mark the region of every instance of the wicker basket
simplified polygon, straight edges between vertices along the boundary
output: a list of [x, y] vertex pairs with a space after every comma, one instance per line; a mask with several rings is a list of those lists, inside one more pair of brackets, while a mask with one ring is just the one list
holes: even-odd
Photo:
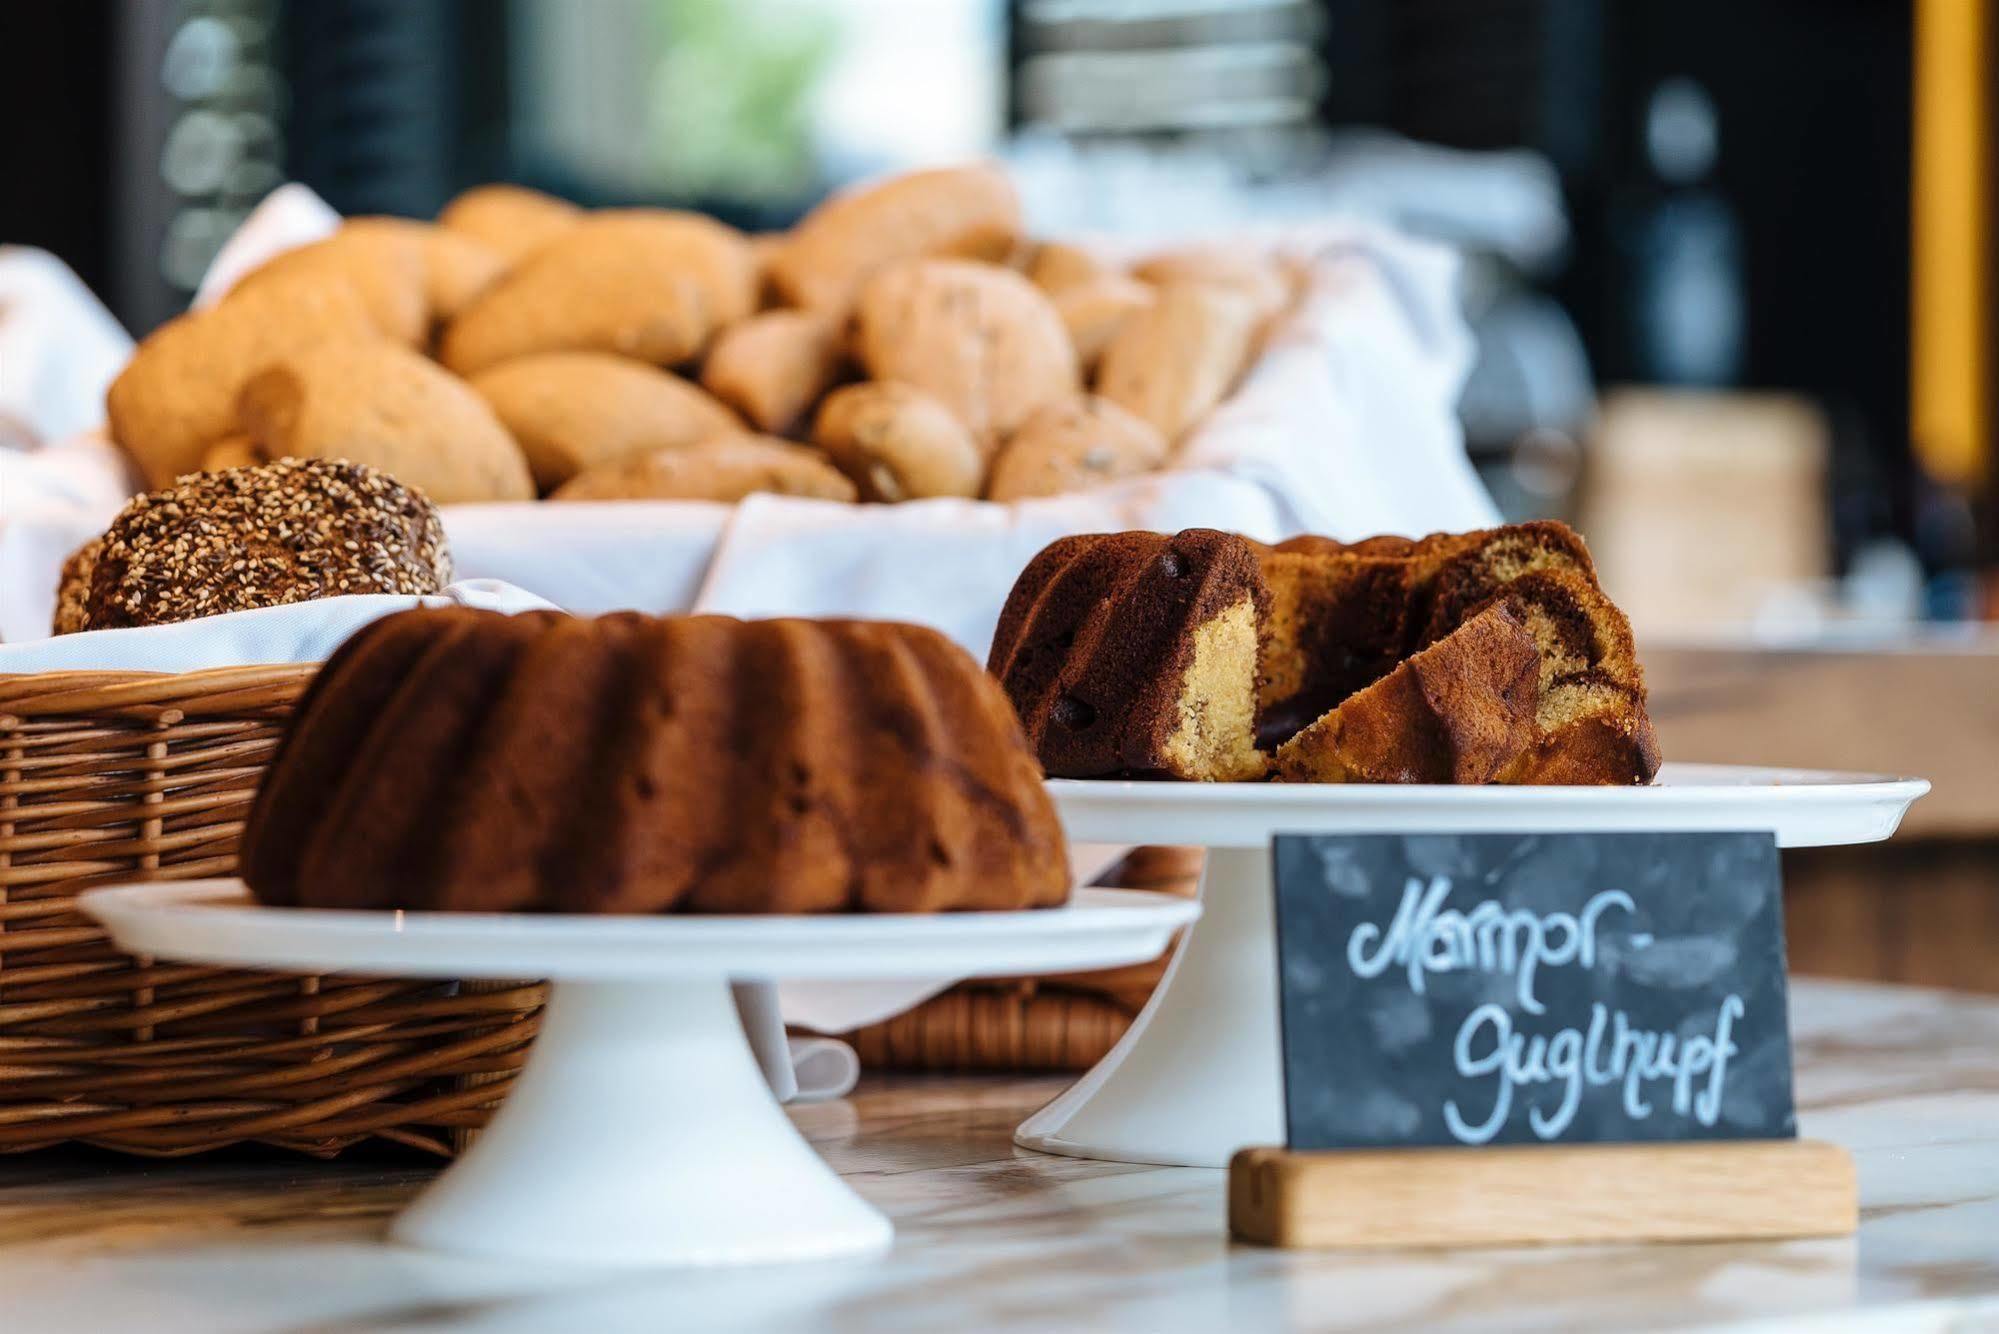
[[[1158, 960], [1120, 968], [1037, 978], [962, 983], [903, 1015], [846, 1034], [866, 1068], [912, 1071], [1076, 1071], [1090, 1068], [1116, 1044], [1149, 997], [1171, 958], [1171, 949]], [[1200, 848], [1148, 846], [1134, 849], [1099, 883], [1195, 896], [1204, 855]]]
[[448, 1155], [483, 1121], [504, 1094], [538, 1025], [542, 987], [271, 974], [169, 964], [121, 954], [75, 906], [75, 895], [95, 885], [137, 879], [183, 879], [232, 874], [243, 818], [289, 712], [316, 668], [288, 665], [229, 668], [175, 675], [88, 671], [0, 677], [0, 1151], [21, 1151], [73, 1140], [145, 1156], [183, 1155], [250, 1140], [327, 1157], [371, 1136]]

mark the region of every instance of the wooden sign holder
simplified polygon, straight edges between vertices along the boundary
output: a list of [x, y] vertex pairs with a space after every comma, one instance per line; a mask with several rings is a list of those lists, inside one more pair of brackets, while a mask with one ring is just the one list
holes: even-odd
[[1811, 1139], [1634, 1144], [1580, 1144], [1518, 1147], [1308, 1151], [1264, 1147], [1241, 1149], [1229, 1165], [1229, 1223], [1236, 1240], [1287, 1248], [1459, 1247], [1795, 1238], [1847, 1235], [1858, 1227], [1854, 1163], [1844, 1148]]

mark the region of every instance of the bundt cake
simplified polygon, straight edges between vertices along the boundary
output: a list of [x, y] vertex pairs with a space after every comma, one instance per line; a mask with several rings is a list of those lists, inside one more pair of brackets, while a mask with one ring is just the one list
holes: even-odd
[[1146, 776], [1229, 781], [1263, 776], [1268, 763], [1254, 739], [1259, 628], [1267, 613], [1267, 597], [1253, 548], [1240, 536], [1195, 528], [1173, 536], [1139, 532], [1062, 538], [1039, 553], [1018, 579], [1000, 616], [989, 665], [1014, 705], [1047, 773], [1057, 777]]
[[1534, 637], [1504, 601], [1491, 606], [1351, 696], [1277, 748], [1275, 762], [1279, 780], [1297, 782], [1434, 783], [1481, 784], [1497, 780], [1530, 749], [1535, 739], [1541, 656]]
[[962, 650], [932, 630], [893, 623], [609, 615], [596, 619], [445, 608], [402, 612], [366, 626], [330, 657], [305, 698], [259, 793], [243, 839], [241, 872], [260, 901], [276, 905], [488, 911], [775, 913], [1016, 909], [1064, 902], [1070, 880], [1062, 830], [1007, 700]]
[[[1358, 781], [1500, 781], [1550, 783], [1644, 783], [1660, 764], [1628, 622], [1598, 587], [1582, 539], [1559, 522], [1537, 522], [1461, 534], [1371, 538], [1354, 544], [1303, 536], [1269, 548], [1203, 529], [1179, 535], [1119, 534], [1063, 539], [1031, 562], [1008, 599], [990, 665], [1021, 713], [1029, 737], [1051, 775], [1239, 779], [1259, 776], [1277, 751], [1279, 778]], [[1515, 680], [1499, 661], [1469, 670], [1469, 655], [1521, 640], [1489, 624], [1391, 682], [1398, 667], [1443, 642], [1503, 601], [1515, 629], [1531, 640], [1538, 666], [1528, 701], [1533, 731], [1507, 763], [1476, 779], [1451, 734], [1489, 728], [1519, 700], [1487, 694]], [[1158, 567], [1167, 551], [1175, 568], [1231, 571], [1223, 591], [1195, 599]], [[1161, 739], [1175, 729], [1201, 736], [1203, 763], [1169, 762]], [[1250, 634], [1220, 632], [1219, 608], [1238, 604], [1253, 609]], [[1459, 684], [1441, 705], [1420, 703], [1441, 673]], [[1244, 738], [1237, 701], [1243, 688], [1254, 691], [1253, 731]], [[1315, 726], [1313, 741], [1283, 760], [1285, 742]], [[1398, 751], [1386, 735], [1397, 726], [1407, 733]], [[1341, 717], [1327, 717], [1349, 700], [1357, 706]], [[1334, 758], [1304, 759], [1329, 746]]]

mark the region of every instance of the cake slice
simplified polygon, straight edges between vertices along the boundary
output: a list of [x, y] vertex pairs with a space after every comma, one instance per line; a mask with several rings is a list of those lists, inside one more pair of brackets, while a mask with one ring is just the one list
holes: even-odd
[[1255, 745], [1259, 636], [1269, 603], [1254, 550], [1244, 538], [1211, 530], [1191, 529], [1171, 537], [1143, 531], [1062, 538], [1041, 552], [1018, 578], [1001, 615], [989, 660], [1048, 775], [1058, 777], [1163, 777], [1201, 781], [1237, 781], [1264, 776], [1268, 759]]
[[1479, 784], [1495, 781], [1531, 749], [1538, 737], [1537, 714], [1542, 657], [1532, 632], [1505, 602], [1494, 603], [1297, 733], [1276, 751], [1277, 777], [1288, 782]]

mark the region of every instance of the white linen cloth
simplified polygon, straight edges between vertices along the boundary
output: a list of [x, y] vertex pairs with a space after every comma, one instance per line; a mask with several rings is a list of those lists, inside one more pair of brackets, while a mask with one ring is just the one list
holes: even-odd
[[88, 430], [101, 421], [103, 397], [108, 384], [130, 357], [134, 342], [114, 317], [62, 261], [41, 249], [0, 244], [0, 449], [21, 449]]

